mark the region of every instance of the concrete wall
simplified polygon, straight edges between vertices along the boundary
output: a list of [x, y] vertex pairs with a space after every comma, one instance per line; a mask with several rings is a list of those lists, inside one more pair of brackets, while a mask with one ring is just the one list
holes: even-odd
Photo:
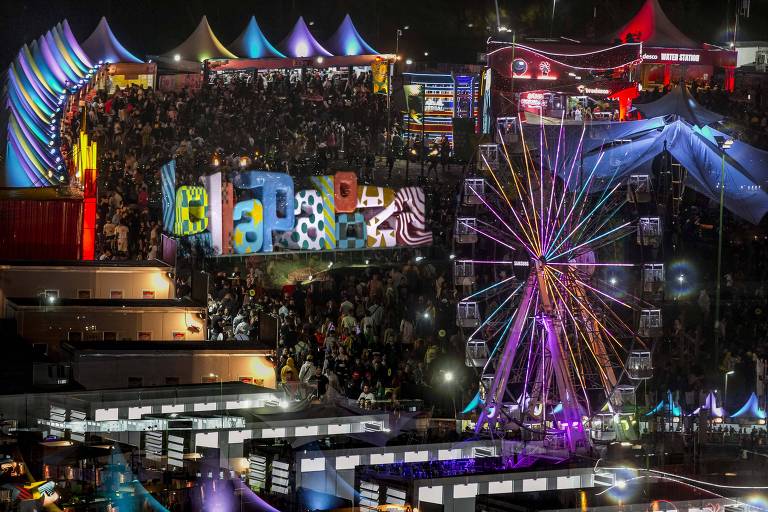
[[[238, 351], [248, 353], [232, 353], [221, 351], [205, 350], [186, 352], [176, 350], [158, 351], [126, 352], [119, 354], [88, 352], [77, 354], [73, 363], [73, 378], [87, 389], [105, 389], [126, 386], [130, 383], [134, 386], [163, 386], [169, 384], [199, 384], [203, 379], [210, 380], [210, 374], [214, 375], [213, 379], [227, 382], [240, 380], [244, 378], [255, 379], [255, 384], [271, 388], [276, 387], [276, 379], [273, 365], [266, 358], [264, 351]], [[141, 383], [135, 380], [141, 378]]]
[[10, 297], [35, 297], [47, 290], [57, 290], [59, 298], [89, 298], [81, 296], [79, 292], [89, 291], [91, 298], [113, 299], [111, 291], [122, 291], [122, 299], [145, 299], [144, 291], [154, 291], [154, 299], [162, 299], [175, 298], [175, 286], [167, 274], [171, 267], [127, 267], [29, 266], [2, 266], [0, 270], [0, 314], [6, 315], [5, 298]]

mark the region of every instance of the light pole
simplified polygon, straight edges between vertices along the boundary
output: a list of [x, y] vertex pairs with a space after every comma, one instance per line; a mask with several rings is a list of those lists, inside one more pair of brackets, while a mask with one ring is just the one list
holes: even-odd
[[727, 396], [728, 384], [728, 377], [736, 372], [734, 370], [730, 370], [725, 373], [724, 378], [724, 391], [722, 401], [722, 408], [725, 409]]
[[552, 38], [554, 19], [555, 15], [556, 3], [557, 0], [553, 0], [552, 3], [552, 11], [550, 27], [550, 32], [549, 37]]
[[720, 181], [719, 227], [718, 228], [718, 242], [716, 286], [715, 309], [715, 362], [719, 359], [720, 318], [720, 303], [721, 281], [722, 248], [723, 232], [723, 219], [724, 199], [725, 177], [726, 170], [725, 163], [726, 152], [733, 144], [733, 139], [720, 136], [714, 136], [722, 155], [722, 163]]
[[403, 31], [408, 29], [409, 25], [405, 25], [404, 27], [396, 29], [396, 36], [395, 59], [392, 65], [392, 69], [391, 73], [388, 73], [387, 80], [388, 80], [387, 87], [387, 134], [386, 145], [387, 153], [391, 152], [392, 130], [391, 107], [391, 94], [397, 66], [397, 62], [400, 60], [399, 49], [399, 39], [403, 36], [404, 32]]

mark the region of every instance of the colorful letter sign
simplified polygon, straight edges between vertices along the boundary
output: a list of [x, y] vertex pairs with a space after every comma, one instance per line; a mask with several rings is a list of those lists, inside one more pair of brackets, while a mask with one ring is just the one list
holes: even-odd
[[175, 162], [171, 161], [162, 168], [163, 210], [165, 229], [172, 234], [185, 237], [209, 231], [226, 238], [212, 248], [217, 253], [251, 254], [272, 252], [275, 245], [286, 250], [341, 250], [385, 247], [426, 245], [432, 243], [432, 236], [426, 227], [424, 192], [415, 186], [398, 189], [357, 184], [357, 178], [353, 172], [339, 172], [334, 175], [312, 177], [310, 181], [313, 187], [295, 191], [293, 179], [288, 174], [259, 171], [243, 171], [232, 175], [231, 183], [223, 184], [219, 175], [204, 178], [205, 186], [193, 185], [176, 187]]

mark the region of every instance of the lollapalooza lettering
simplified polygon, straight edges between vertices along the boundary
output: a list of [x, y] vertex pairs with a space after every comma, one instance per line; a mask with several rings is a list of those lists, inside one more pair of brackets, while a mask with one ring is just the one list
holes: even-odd
[[[206, 186], [175, 186], [175, 162], [171, 161], [162, 168], [164, 226], [169, 233], [181, 237], [213, 234], [211, 242], [217, 253], [250, 254], [272, 252], [275, 246], [291, 250], [326, 250], [428, 245], [432, 242], [432, 235], [426, 225], [424, 190], [417, 187], [392, 188], [358, 184], [355, 172], [345, 172], [309, 178], [313, 188], [294, 191], [294, 180], [288, 174], [260, 171], [244, 171], [233, 174], [232, 184], [239, 192], [240, 200], [211, 200], [222, 195], [221, 173], [206, 178]], [[229, 240], [216, 240], [215, 233], [232, 233]], [[231, 225], [224, 226], [225, 219], [231, 219]]]

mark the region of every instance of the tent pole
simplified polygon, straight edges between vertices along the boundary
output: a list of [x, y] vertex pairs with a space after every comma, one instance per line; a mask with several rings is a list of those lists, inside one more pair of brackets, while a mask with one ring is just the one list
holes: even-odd
[[718, 250], [717, 257], [715, 311], [715, 351], [716, 365], [719, 359], [720, 317], [721, 274], [722, 254], [723, 228], [724, 191], [725, 167], [725, 151], [722, 149], [722, 164], [720, 184], [719, 224], [718, 235]]

